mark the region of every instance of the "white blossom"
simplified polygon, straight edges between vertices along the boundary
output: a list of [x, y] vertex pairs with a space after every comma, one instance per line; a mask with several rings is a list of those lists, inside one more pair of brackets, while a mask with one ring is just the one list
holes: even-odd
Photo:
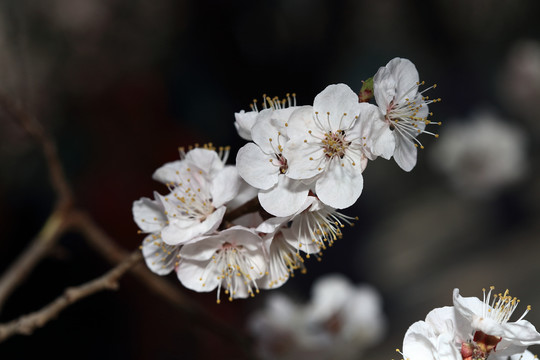
[[395, 148], [393, 156], [397, 164], [405, 171], [410, 171], [416, 165], [417, 157], [417, 147], [424, 148], [420, 141], [415, 138], [420, 134], [425, 133], [438, 137], [438, 135], [425, 130], [426, 125], [432, 123], [428, 118], [429, 114], [428, 104], [439, 101], [440, 99], [431, 100], [422, 94], [436, 85], [419, 92], [419, 87], [425, 83], [420, 82], [418, 72], [412, 62], [406, 59], [394, 58], [385, 66], [380, 68], [373, 78], [374, 94], [375, 100], [383, 114], [388, 128], [392, 129], [395, 140]]
[[492, 113], [483, 111], [477, 113], [466, 121], [448, 121], [441, 138], [432, 149], [432, 165], [446, 175], [455, 189], [466, 196], [477, 197], [487, 197], [495, 194], [503, 188], [523, 178], [526, 173], [528, 167], [525, 148], [527, 143], [524, 131], [514, 124], [502, 120]]
[[303, 204], [308, 194], [309, 186], [299, 181], [288, 178], [288, 162], [284, 154], [284, 147], [288, 140], [287, 133], [288, 120], [291, 113], [299, 107], [290, 107], [286, 108], [271, 108], [263, 110], [259, 113], [256, 121], [251, 130], [253, 142], [248, 143], [238, 151], [236, 161], [239, 174], [249, 184], [259, 189], [258, 197], [261, 205], [266, 211], [275, 216], [288, 216], [294, 214]]
[[312, 297], [307, 304], [296, 304], [283, 295], [274, 295], [269, 298], [265, 309], [256, 313], [250, 318], [249, 327], [256, 339], [257, 349], [263, 359], [358, 359], [365, 350], [380, 341], [386, 329], [386, 321], [382, 311], [380, 296], [370, 286], [354, 286], [341, 275], [334, 274], [325, 276], [316, 281], [312, 289]]
[[402, 356], [407, 359], [413, 360], [422, 359], [435, 360], [442, 359], [490, 360], [513, 359], [519, 359], [529, 345], [540, 344], [540, 335], [532, 324], [522, 318], [530, 311], [530, 306], [517, 321], [511, 323], [510, 318], [520, 302], [517, 298], [509, 296], [508, 290], [501, 294], [494, 295], [491, 301], [491, 294], [494, 288], [492, 286], [488, 293], [484, 292], [483, 300], [473, 297], [461, 297], [458, 289], [454, 289], [453, 298], [454, 306], [448, 306], [434, 309], [429, 313], [424, 321], [417, 322], [410, 327], [404, 339]]
[[374, 106], [366, 103], [359, 103], [357, 95], [345, 84], [338, 84], [329, 86], [315, 97], [313, 107], [307, 106], [297, 109], [291, 116], [287, 130], [289, 140], [283, 152], [288, 161], [288, 177], [310, 183], [314, 182], [314, 190], [321, 201], [328, 205], [339, 209], [351, 206], [360, 196], [363, 186], [362, 172], [367, 164], [368, 157], [381, 156], [388, 157], [393, 149], [391, 134], [380, 130], [385, 124], [378, 117], [382, 116]]
[[194, 149], [187, 153], [183, 160], [167, 164], [158, 169], [154, 174], [155, 179], [165, 183], [169, 187], [170, 193], [164, 196], [158, 194], [156, 199], [160, 201], [167, 219], [167, 224], [161, 229], [161, 237], [166, 244], [173, 245], [185, 244], [203, 235], [211, 233], [218, 228], [227, 209], [226, 203], [234, 199], [241, 185], [241, 181], [234, 166], [225, 166], [223, 160], [215, 151], [206, 149]]
[[177, 277], [183, 285], [192, 290], [199, 292], [209, 292], [217, 289], [217, 301], [220, 302], [220, 296], [222, 287], [230, 300], [252, 296], [259, 291], [256, 281], [266, 274], [267, 260], [264, 253], [262, 239], [252, 230], [239, 226], [234, 226], [213, 235], [199, 237], [196, 241], [183, 245], [179, 253], [180, 258], [177, 270]]

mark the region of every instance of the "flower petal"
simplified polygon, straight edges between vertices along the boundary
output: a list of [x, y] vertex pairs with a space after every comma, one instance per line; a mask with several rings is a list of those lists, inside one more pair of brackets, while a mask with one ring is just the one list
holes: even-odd
[[313, 107], [314, 115], [320, 125], [320, 127], [328, 131], [346, 130], [350, 128], [355, 121], [359, 111], [358, 95], [348, 86], [344, 84], [335, 84], [328, 86], [320, 93], [315, 97]]
[[219, 282], [218, 277], [220, 274], [214, 271], [207, 271], [209, 261], [198, 261], [181, 258], [178, 268], [177, 273], [178, 278], [183, 285], [187, 288], [199, 292], [209, 292], [215, 289]]
[[363, 178], [359, 167], [354, 167], [347, 162], [343, 162], [343, 167], [340, 159], [333, 159], [324, 173], [317, 181], [315, 186], [316, 194], [323, 203], [334, 208], [341, 209], [348, 207], [354, 204], [361, 194], [363, 187]]
[[397, 164], [405, 171], [411, 171], [416, 164], [417, 160], [417, 149], [413, 142], [410, 138], [405, 135], [400, 134], [395, 132], [399, 131], [394, 129], [395, 141], [396, 141], [395, 145], [394, 158]]
[[173, 271], [178, 261], [178, 253], [180, 249], [180, 246], [171, 246], [166, 244], [158, 237], [154, 235], [148, 235], [142, 243], [142, 252], [147, 265], [151, 271], [159, 275], [166, 275]]
[[166, 225], [167, 219], [164, 213], [164, 208], [159, 201], [143, 197], [133, 203], [132, 212], [136, 223], [143, 232], [150, 233], [158, 232]]
[[304, 204], [308, 196], [309, 186], [297, 180], [290, 179], [284, 175], [278, 176], [278, 184], [269, 190], [260, 191], [258, 196], [261, 206], [269, 213], [278, 217], [284, 217], [292, 215], [298, 211]]
[[185, 244], [190, 242], [197, 237], [212, 232], [218, 228], [226, 211], [226, 207], [222, 206], [216, 210], [202, 221], [198, 219], [188, 219], [176, 218], [169, 220], [169, 225], [164, 228], [161, 232], [161, 235], [164, 242], [169, 245], [176, 245]]
[[253, 143], [248, 143], [238, 150], [236, 161], [236, 165], [239, 175], [249, 184], [259, 189], [265, 190], [270, 188], [278, 182], [278, 177], [280, 170], [277, 160], [274, 155], [265, 154], [260, 148], [260, 147]]
[[246, 111], [242, 110], [238, 113], [235, 113], [235, 118], [236, 120], [234, 124], [236, 128], [239, 135], [244, 139], [250, 141], [252, 140], [251, 133], [251, 129], [255, 123], [256, 119], [259, 113], [255, 111], [244, 112]]
[[235, 198], [239, 191], [241, 183], [241, 179], [238, 174], [236, 167], [232, 166], [227, 166], [217, 173], [212, 181], [210, 191], [212, 195], [212, 203], [214, 207], [219, 207], [230, 201]]

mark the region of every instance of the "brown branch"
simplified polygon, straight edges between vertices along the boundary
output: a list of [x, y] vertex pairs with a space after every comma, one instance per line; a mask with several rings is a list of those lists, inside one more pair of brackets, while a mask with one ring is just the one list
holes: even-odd
[[21, 125], [37, 142], [43, 150], [49, 171], [50, 181], [57, 194], [57, 206], [44, 225], [41, 231], [30, 243], [0, 279], [0, 313], [6, 300], [18, 285], [23, 282], [37, 264], [49, 251], [66, 228], [66, 214], [73, 202], [73, 197], [71, 189], [67, 181], [54, 143], [40, 125], [29, 115], [12, 101], [4, 94], [0, 93], [0, 109], [10, 118]]
[[111, 289], [117, 289], [118, 285], [118, 281], [127, 271], [141, 260], [142, 256], [139, 251], [135, 251], [116, 267], [98, 278], [76, 287], [67, 288], [62, 295], [38, 311], [23, 316], [6, 324], [0, 324], [0, 342], [5, 340], [14, 335], [18, 334], [31, 335], [36, 329], [41, 327], [54, 318], [63, 310], [72, 304], [84, 298], [101, 291]]
[[65, 231], [67, 224], [64, 210], [55, 210], [50, 216], [37, 236], [33, 239], [29, 245], [19, 256], [3, 275], [0, 279], [0, 313], [6, 300], [18, 285], [24, 281], [31, 271], [36, 265], [51, 249], [61, 234]]
[[[200, 306], [192, 301], [176, 286], [172, 284], [165, 279], [154, 274], [145, 266], [142, 264], [132, 268], [131, 271], [141, 283], [155, 294], [169, 303], [189, 317], [192, 321], [223, 338], [231, 341], [239, 346], [244, 352], [246, 358], [254, 359], [250, 342], [246, 336], [242, 335], [241, 330], [232, 328], [224, 322], [212, 316]], [[73, 213], [71, 220], [75, 229], [81, 232], [90, 245], [99, 253], [113, 265], [125, 257], [126, 251], [117, 245], [115, 241], [111, 238], [84, 212], [79, 211]]]
[[73, 199], [72, 191], [66, 179], [63, 168], [59, 159], [57, 150], [54, 143], [42, 127], [28, 114], [11, 100], [4, 94], [0, 93], [0, 107], [8, 117], [19, 123], [41, 146], [47, 162], [51, 183], [58, 196], [58, 204], [61, 204], [61, 207], [72, 203]]

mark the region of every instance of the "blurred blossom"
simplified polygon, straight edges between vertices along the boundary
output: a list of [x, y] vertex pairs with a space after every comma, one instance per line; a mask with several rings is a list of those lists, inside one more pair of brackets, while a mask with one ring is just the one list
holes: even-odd
[[441, 137], [432, 150], [432, 164], [448, 176], [449, 180], [458, 191], [469, 196], [487, 197], [494, 194], [504, 187], [518, 181], [525, 175], [528, 166], [525, 153], [526, 137], [521, 129], [500, 119], [494, 114], [487, 112], [483, 112], [475, 114], [467, 122], [449, 121], [442, 129]]
[[540, 42], [531, 40], [523, 40], [516, 43], [510, 50], [504, 67], [501, 74], [501, 78], [499, 82], [499, 89], [503, 99], [509, 107], [534, 125], [539, 129], [537, 120], [540, 118], [540, 104], [538, 100], [540, 97]]
[[288, 359], [299, 358], [322, 359], [358, 359], [366, 349], [381, 341], [386, 330], [386, 320], [382, 312], [382, 302], [378, 293], [372, 288], [366, 285], [354, 286], [341, 274], [331, 274], [320, 278], [313, 284], [312, 297], [307, 304], [295, 304], [283, 294], [276, 294], [269, 297], [265, 309], [252, 315], [249, 321], [249, 328], [256, 341], [258, 354], [265, 359]]

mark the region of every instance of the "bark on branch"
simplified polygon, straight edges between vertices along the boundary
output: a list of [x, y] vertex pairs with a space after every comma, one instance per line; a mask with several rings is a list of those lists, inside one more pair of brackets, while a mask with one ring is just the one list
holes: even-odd
[[79, 286], [67, 288], [62, 295], [38, 311], [23, 316], [6, 324], [0, 324], [0, 342], [5, 340], [14, 335], [19, 334], [30, 335], [38, 328], [43, 326], [58, 315], [64, 309], [74, 303], [84, 298], [101, 291], [118, 289], [118, 280], [132, 267], [142, 259], [142, 255], [139, 251], [135, 251], [117, 266], [100, 277]]

